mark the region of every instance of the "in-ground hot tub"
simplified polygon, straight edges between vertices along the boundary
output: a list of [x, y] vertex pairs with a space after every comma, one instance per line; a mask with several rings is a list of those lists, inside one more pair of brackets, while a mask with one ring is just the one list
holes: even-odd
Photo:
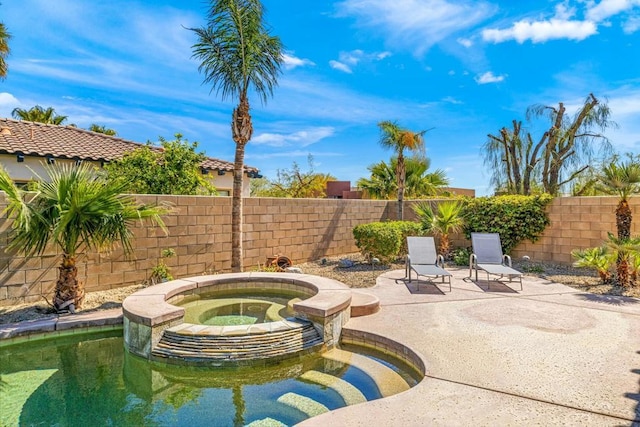
[[[345, 285], [332, 279], [302, 274], [252, 272], [201, 276], [167, 282], [146, 288], [131, 295], [123, 301], [125, 347], [133, 354], [154, 360], [153, 352], [166, 333], [175, 336], [199, 336], [201, 342], [223, 341], [225, 337], [232, 337], [237, 341], [267, 334], [281, 334], [297, 330], [308, 336], [312, 333], [307, 325], [311, 324], [326, 350], [338, 345], [343, 325], [350, 319], [352, 311], [360, 315], [376, 312], [380, 302], [374, 297], [355, 294]], [[254, 323], [247, 325], [206, 325], [193, 323], [185, 321], [185, 309], [175, 304], [196, 299], [205, 294], [229, 295], [265, 293], [282, 293], [299, 299], [289, 305], [292, 317], [267, 323]], [[280, 352], [255, 356], [256, 358], [285, 357]], [[228, 351], [228, 361], [240, 359], [239, 354]], [[352, 300], [358, 300], [357, 306], [352, 307]]]

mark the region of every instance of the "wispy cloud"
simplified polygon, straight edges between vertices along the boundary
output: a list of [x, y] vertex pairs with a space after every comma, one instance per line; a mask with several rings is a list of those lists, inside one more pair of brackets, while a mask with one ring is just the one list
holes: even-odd
[[469, 48], [473, 46], [473, 42], [471, 39], [467, 38], [458, 38], [456, 41], [463, 46], [467, 48]]
[[309, 66], [313, 66], [316, 64], [310, 60], [306, 59], [298, 58], [292, 54], [288, 54], [284, 53], [283, 56], [284, 67], [288, 70], [293, 69], [299, 67]]
[[367, 53], [359, 49], [349, 51], [340, 51], [338, 60], [333, 60], [329, 61], [329, 64], [332, 68], [351, 74], [356, 66], [361, 63], [369, 63], [383, 60], [391, 55], [391, 52], [386, 51], [380, 52]]
[[444, 98], [443, 97], [442, 101], [448, 103], [456, 105], [460, 105], [464, 103], [463, 102], [451, 96], [448, 96]]
[[316, 143], [323, 139], [324, 139], [333, 135], [336, 130], [332, 127], [318, 127], [286, 134], [284, 133], [263, 133], [256, 136], [252, 139], [252, 144], [262, 145], [266, 145], [274, 147], [297, 146], [305, 147]]
[[588, 6], [585, 14], [587, 19], [592, 21], [599, 22], [625, 11], [629, 10], [637, 6], [640, 6], [640, 0], [602, 0], [597, 4], [591, 0], [587, 2]]
[[347, 0], [337, 3], [337, 17], [354, 17], [358, 26], [370, 29], [384, 38], [390, 46], [412, 52], [420, 57], [434, 45], [456, 33], [474, 26], [494, 14], [497, 9], [493, 4], [483, 1], [420, 0]]
[[628, 19], [623, 25], [623, 31], [627, 34], [631, 34], [639, 30], [640, 28], [640, 16], [633, 16]]
[[10, 117], [9, 112], [20, 105], [20, 101], [11, 94], [6, 92], [0, 92], [0, 111], [7, 111], [7, 114], [3, 117]]
[[479, 84], [484, 84], [495, 83], [503, 81], [507, 76], [505, 75], [497, 75], [499, 76], [494, 75], [492, 71], [489, 71], [475, 77], [475, 81]]
[[246, 158], [257, 160], [275, 158], [292, 158], [307, 157], [310, 155], [314, 157], [337, 157], [344, 156], [344, 153], [334, 152], [314, 152], [299, 150], [295, 150], [293, 151], [287, 151], [272, 153], [247, 154]]

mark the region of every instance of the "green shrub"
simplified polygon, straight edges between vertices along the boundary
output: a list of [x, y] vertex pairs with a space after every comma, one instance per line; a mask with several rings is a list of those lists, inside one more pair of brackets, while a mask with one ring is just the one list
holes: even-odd
[[463, 208], [463, 215], [465, 219], [464, 233], [468, 239], [471, 232], [499, 233], [504, 253], [509, 253], [518, 244], [527, 239], [533, 242], [537, 241], [547, 225], [550, 223], [546, 209], [552, 200], [552, 196], [545, 194], [532, 196], [513, 195], [468, 199]]
[[357, 225], [353, 230], [356, 245], [362, 254], [368, 258], [375, 257], [379, 259], [383, 263], [387, 264], [396, 259], [404, 247], [404, 251], [406, 254], [406, 236], [422, 234], [420, 224], [408, 221], [390, 221], [388, 222], [377, 222]]
[[469, 266], [469, 260], [471, 253], [471, 248], [458, 248], [453, 251], [452, 259], [455, 265], [460, 266]]
[[383, 224], [389, 224], [389, 226], [397, 228], [400, 233], [400, 247], [399, 251], [397, 255], [405, 256], [408, 252], [407, 243], [407, 237], [412, 236], [420, 236], [425, 235], [421, 224], [417, 222], [409, 221], [390, 221]]

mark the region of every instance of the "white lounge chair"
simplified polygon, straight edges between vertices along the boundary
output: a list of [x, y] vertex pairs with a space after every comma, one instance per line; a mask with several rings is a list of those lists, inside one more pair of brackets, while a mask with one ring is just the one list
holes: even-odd
[[431, 276], [435, 278], [442, 277], [442, 283], [445, 283], [445, 277], [448, 279], [449, 291], [451, 291], [451, 274], [444, 269], [444, 258], [437, 254], [433, 237], [407, 237], [408, 253], [406, 261], [406, 275], [411, 283], [412, 280], [411, 275], [412, 271], [416, 272], [419, 290], [419, 276]]
[[516, 277], [520, 284], [520, 290], [522, 290], [522, 273], [512, 268], [511, 256], [503, 254], [499, 234], [495, 233], [471, 233], [471, 237], [473, 252], [470, 257], [469, 279], [472, 277], [472, 271], [475, 270], [475, 280], [478, 281], [478, 270], [482, 270], [486, 272], [488, 285], [490, 288], [490, 275], [499, 276], [498, 280], [507, 277], [510, 283]]

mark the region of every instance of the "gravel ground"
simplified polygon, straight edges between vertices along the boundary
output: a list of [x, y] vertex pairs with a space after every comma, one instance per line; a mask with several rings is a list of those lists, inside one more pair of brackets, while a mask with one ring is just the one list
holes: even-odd
[[[328, 257], [320, 260], [297, 265], [305, 274], [312, 274], [330, 278], [340, 281], [353, 288], [366, 288], [375, 285], [376, 277], [386, 271], [404, 269], [404, 262], [394, 263], [388, 266], [370, 264], [358, 253], [334, 257]], [[640, 297], [640, 286], [630, 289], [626, 289], [611, 285], [601, 285], [595, 273], [589, 270], [560, 265], [548, 264], [520, 261], [514, 261], [514, 268], [524, 272], [528, 275], [541, 277], [551, 281], [561, 283], [583, 291], [597, 294], [620, 295]], [[22, 304], [9, 307], [0, 307], [0, 324], [53, 317], [56, 315], [44, 299], [41, 303]], [[119, 307], [126, 296], [144, 287], [142, 284], [105, 291], [87, 293], [82, 312], [101, 310]], [[353, 265], [347, 268], [341, 266], [341, 260], [349, 260]]]

